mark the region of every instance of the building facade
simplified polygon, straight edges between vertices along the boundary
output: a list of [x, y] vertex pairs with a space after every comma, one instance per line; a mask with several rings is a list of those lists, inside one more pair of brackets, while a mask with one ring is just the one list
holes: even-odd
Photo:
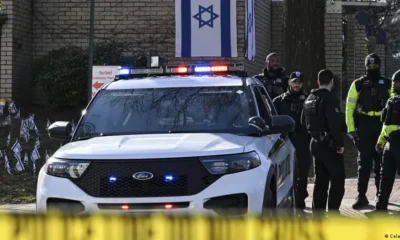
[[[238, 58], [175, 58], [175, 0], [96, 0], [95, 13], [95, 35], [96, 41], [119, 39], [131, 41], [140, 49], [152, 54], [162, 56], [170, 64], [205, 62], [239, 62], [244, 64], [251, 74], [259, 73], [264, 66], [265, 56], [272, 51], [279, 53], [284, 63], [284, 37], [283, 0], [255, 0], [256, 52], [255, 61], [245, 60], [245, 0], [237, 0], [237, 28]], [[7, 15], [8, 19], [1, 32], [0, 59], [0, 97], [17, 100], [20, 104], [44, 104], [44, 99], [38, 86], [32, 84], [33, 67], [36, 62], [52, 50], [68, 45], [87, 47], [89, 36], [89, 0], [2, 0], [2, 12]], [[331, 7], [332, 1], [328, 0], [327, 5], [327, 10], [325, 22], [326, 64], [344, 82], [351, 81], [362, 73], [364, 53], [362, 49], [364, 45], [362, 33], [353, 16], [349, 16], [346, 45], [343, 42], [343, 6], [339, 4]], [[384, 46], [377, 46], [375, 51], [386, 59], [386, 64], [392, 67], [384, 69], [387, 76], [396, 69], [396, 64], [388, 61], [392, 61]], [[343, 57], [343, 46], [346, 46], [347, 58]]]

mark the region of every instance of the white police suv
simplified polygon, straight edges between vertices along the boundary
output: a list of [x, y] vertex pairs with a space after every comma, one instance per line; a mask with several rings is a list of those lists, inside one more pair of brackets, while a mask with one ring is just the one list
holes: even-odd
[[277, 115], [265, 88], [258, 80], [248, 77], [241, 64], [211, 66], [185, 66], [121, 69], [115, 81], [105, 85], [95, 96], [84, 111], [73, 135], [69, 122], [55, 122], [48, 129], [51, 138], [67, 142], [47, 162], [40, 171], [37, 188], [37, 212], [44, 213], [55, 208], [78, 214], [97, 212], [125, 212], [130, 214], [158, 212], [171, 213], [194, 213], [229, 216], [258, 215], [275, 212], [280, 207], [294, 212], [294, 176], [295, 150], [288, 137], [288, 132], [294, 131], [295, 123], [291, 117]]

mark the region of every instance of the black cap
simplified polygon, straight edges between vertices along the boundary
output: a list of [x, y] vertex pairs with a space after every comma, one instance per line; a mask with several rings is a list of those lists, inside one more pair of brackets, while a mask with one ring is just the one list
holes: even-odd
[[303, 76], [304, 76], [302, 72], [296, 71], [297, 72], [292, 72], [290, 75], [289, 80], [292, 81], [297, 80], [297, 79], [301, 81], [303, 80]]
[[392, 77], [392, 81], [395, 82], [400, 82], [400, 70], [399, 70], [395, 72]]
[[380, 67], [381, 63], [380, 58], [377, 54], [373, 53], [370, 53], [365, 59], [365, 66], [369, 69], [376, 69]]

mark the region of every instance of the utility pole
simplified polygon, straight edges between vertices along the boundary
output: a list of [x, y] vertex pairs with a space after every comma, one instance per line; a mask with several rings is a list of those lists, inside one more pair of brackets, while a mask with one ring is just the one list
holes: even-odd
[[89, 58], [88, 67], [89, 65], [88, 74], [88, 80], [87, 84], [88, 88], [88, 101], [89, 103], [92, 97], [92, 82], [93, 66], [94, 38], [94, 16], [95, 4], [95, 0], [91, 0], [90, 5], [90, 24], [89, 43]]

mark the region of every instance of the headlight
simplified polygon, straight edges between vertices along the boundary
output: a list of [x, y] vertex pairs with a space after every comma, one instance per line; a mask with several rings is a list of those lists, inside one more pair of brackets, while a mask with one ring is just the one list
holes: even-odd
[[254, 152], [249, 153], [233, 155], [216, 156], [208, 157], [201, 157], [200, 159], [202, 163], [207, 169], [210, 173], [215, 175], [220, 174], [226, 174], [239, 172], [249, 170], [257, 167], [261, 165], [261, 162], [258, 155]]
[[44, 170], [48, 175], [57, 176], [55, 177], [73, 178], [77, 178], [81, 177], [91, 162], [87, 161], [67, 160], [53, 160], [49, 159], [47, 163], [44, 166]]

